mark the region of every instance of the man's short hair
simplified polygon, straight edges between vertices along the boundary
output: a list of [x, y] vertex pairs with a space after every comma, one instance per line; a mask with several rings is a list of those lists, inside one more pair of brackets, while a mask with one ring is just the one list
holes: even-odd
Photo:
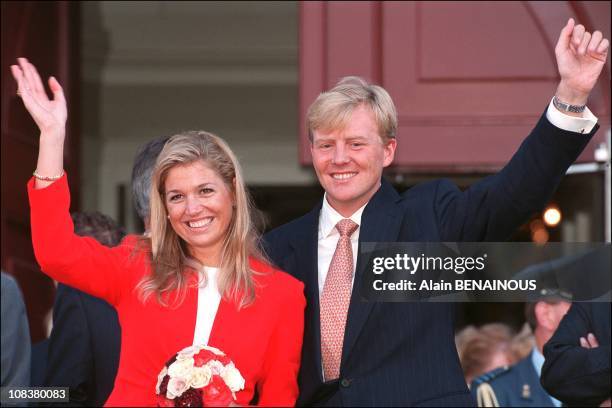
[[151, 140], [140, 148], [134, 160], [132, 171], [131, 181], [133, 204], [138, 215], [143, 221], [149, 217], [150, 211], [149, 195], [151, 187], [151, 182], [153, 170], [158, 156], [165, 144], [168, 140], [170, 136], [164, 136]]
[[313, 132], [317, 130], [330, 131], [344, 128], [356, 108], [363, 105], [370, 108], [374, 115], [382, 141], [386, 143], [390, 139], [396, 137], [398, 122], [396, 108], [388, 92], [382, 87], [370, 84], [360, 77], [351, 76], [343, 78], [330, 90], [319, 95], [310, 107], [307, 114], [307, 121], [309, 140], [313, 142]]
[[125, 229], [110, 217], [97, 211], [92, 212], [76, 212], [71, 214], [74, 226], [75, 233], [80, 236], [87, 236], [92, 237], [105, 246], [112, 247], [119, 245], [125, 234]]
[[484, 373], [496, 354], [501, 353], [512, 363], [516, 361], [518, 357], [513, 350], [512, 345], [514, 334], [512, 330], [508, 325], [501, 323], [490, 323], [477, 328], [473, 326], [469, 326], [460, 331], [456, 337], [456, 342], [459, 356], [466, 379], [472, 379]]

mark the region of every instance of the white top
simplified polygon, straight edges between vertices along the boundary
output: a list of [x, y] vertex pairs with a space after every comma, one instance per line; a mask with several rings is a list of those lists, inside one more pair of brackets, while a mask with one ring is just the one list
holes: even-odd
[[[320, 297], [323, 291], [324, 285], [328, 270], [340, 236], [340, 234], [335, 227], [338, 222], [345, 218], [329, 205], [326, 194], [325, 193], [319, 219], [318, 240], [318, 273], [319, 295]], [[349, 218], [359, 226], [351, 236], [351, 241], [353, 260], [353, 269], [352, 286], [354, 281], [360, 230], [361, 219], [365, 204]]]
[[[318, 274], [319, 296], [321, 296], [329, 267], [339, 239], [340, 235], [335, 226], [340, 220], [345, 219], [327, 202], [327, 196], [325, 193], [319, 219], [318, 238]], [[554, 107], [551, 99], [546, 115], [547, 119], [555, 126], [563, 130], [586, 134], [591, 132], [598, 120], [587, 107], [583, 113], [583, 117], [576, 117], [564, 114]], [[350, 218], [354, 222], [359, 226], [356, 231], [352, 234], [351, 238], [353, 257], [353, 277], [352, 284], [354, 284], [355, 269], [358, 252], [358, 245], [360, 232], [361, 218], [366, 204], [355, 212]]]
[[[221, 297], [218, 289], [217, 280], [219, 269], [205, 266], [200, 272], [200, 283], [198, 291], [198, 301], [196, 322], [194, 336], [193, 344], [207, 345], [218, 308], [220, 303]], [[205, 273], [207, 278], [203, 279]]]

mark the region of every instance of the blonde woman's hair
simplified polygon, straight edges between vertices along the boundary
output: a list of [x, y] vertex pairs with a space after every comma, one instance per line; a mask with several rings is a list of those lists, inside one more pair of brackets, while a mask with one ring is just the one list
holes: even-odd
[[188, 287], [189, 275], [201, 269], [202, 265], [189, 254], [186, 244], [176, 233], [169, 222], [165, 201], [165, 184], [169, 171], [174, 167], [189, 164], [200, 160], [215, 172], [223, 181], [235, 200], [232, 216], [222, 247], [220, 259], [218, 282], [219, 291], [225, 298], [237, 301], [239, 307], [247, 306], [255, 300], [255, 284], [249, 262], [249, 256], [265, 261], [265, 257], [259, 248], [260, 236], [253, 224], [251, 216], [252, 206], [237, 159], [229, 147], [221, 138], [204, 131], [187, 131], [171, 137], [157, 158], [151, 185], [150, 204], [150, 237], [142, 237], [149, 247], [152, 269], [151, 274], [144, 277], [137, 286], [141, 300], [146, 301], [151, 294], [155, 294], [159, 303], [168, 306], [167, 295], [174, 294], [174, 301], [183, 302]]
[[382, 142], [386, 143], [390, 139], [396, 137], [398, 122], [396, 108], [388, 92], [382, 87], [370, 84], [360, 77], [351, 76], [342, 78], [330, 91], [321, 93], [309, 108], [307, 115], [307, 121], [309, 140], [313, 142], [313, 134], [314, 130], [330, 131], [344, 128], [356, 108], [363, 105], [371, 109], [374, 115]]

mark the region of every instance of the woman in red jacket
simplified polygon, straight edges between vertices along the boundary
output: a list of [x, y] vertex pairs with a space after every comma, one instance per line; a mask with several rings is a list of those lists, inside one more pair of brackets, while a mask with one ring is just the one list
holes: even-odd
[[75, 235], [69, 213], [69, 191], [63, 167], [63, 150], [67, 110], [62, 88], [53, 76], [48, 81], [54, 97], [50, 101], [35, 67], [22, 57], [10, 68], [18, 84], [18, 92], [41, 133], [37, 168], [28, 184], [31, 212], [32, 238], [36, 257], [43, 271], [54, 279], [106, 300], [116, 308], [122, 329], [120, 364], [113, 391], [105, 405], [130, 406], [155, 405], [158, 374], [168, 359], [186, 346], [193, 344], [206, 344], [224, 351], [233, 361], [245, 380], [244, 388], [236, 394], [236, 404], [250, 404], [257, 386], [260, 405], [293, 405], [297, 397], [297, 375], [300, 359], [305, 301], [301, 282], [268, 265], [257, 246], [258, 238], [249, 214], [250, 205], [239, 165], [234, 155], [222, 139], [203, 131], [185, 132], [172, 137], [159, 155], [152, 182], [150, 237], [128, 236], [119, 247], [106, 248], [93, 239]]

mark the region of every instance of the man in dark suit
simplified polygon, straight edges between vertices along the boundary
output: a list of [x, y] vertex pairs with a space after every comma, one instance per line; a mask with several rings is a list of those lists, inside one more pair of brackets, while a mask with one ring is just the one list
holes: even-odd
[[1, 300], [1, 330], [0, 334], [1, 344], [1, 361], [0, 384], [1, 388], [8, 387], [16, 388], [30, 386], [31, 339], [26, 309], [22, 293], [15, 279], [10, 275], [2, 271], [0, 275]]
[[[89, 406], [102, 406], [113, 388], [115, 376], [118, 368], [121, 330], [115, 309], [105, 301], [60, 283], [57, 288], [53, 311], [53, 327], [47, 345], [47, 353], [44, 386], [55, 387], [69, 387], [69, 402], [64, 405]], [[98, 212], [84, 213], [72, 213], [75, 234], [92, 237], [104, 245], [111, 247], [118, 246], [125, 234], [122, 228], [111, 218]]]
[[525, 307], [525, 317], [532, 331], [535, 341], [535, 346], [529, 354], [514, 365], [501, 367], [484, 374], [474, 380], [471, 387], [471, 392], [481, 407], [493, 406], [508, 407], [561, 407], [561, 402], [547, 394], [540, 384], [540, 375], [544, 361], [542, 353], [544, 345], [552, 336], [570, 307], [573, 295], [563, 290], [545, 288], [534, 294], [534, 299], [527, 303]]
[[561, 78], [554, 101], [507, 166], [498, 174], [487, 178], [463, 192], [447, 180], [436, 181], [417, 186], [400, 195], [382, 177], [383, 168], [392, 163], [396, 146], [397, 115], [392, 100], [384, 89], [353, 77], [346, 78], [330, 91], [320, 95], [309, 109], [308, 120], [313, 165], [325, 193], [323, 200], [309, 213], [265, 235], [267, 253], [278, 266], [304, 282], [307, 299], [304, 341], [299, 379], [300, 391], [298, 405], [393, 406], [417, 405], [432, 406], [474, 405], [465, 383], [454, 343], [454, 309], [450, 303], [370, 303], [361, 301], [359, 294], [365, 267], [364, 260], [357, 257], [358, 247], [363, 242], [433, 241], [498, 241], [504, 239], [531, 214], [544, 206], [567, 169], [586, 145], [596, 129], [596, 120], [584, 106], [605, 62], [608, 44], [598, 31], [592, 36], [571, 20], [562, 31], [556, 51]]
[[[59, 283], [53, 310], [53, 318], [54, 326], [47, 344], [46, 374], [42, 385], [52, 387], [69, 387], [71, 401], [66, 405], [87, 406], [102, 406], [112, 391], [119, 363], [120, 341], [121, 330], [115, 309], [105, 301], [63, 284]], [[156, 159], [169, 137], [159, 137], [142, 146], [135, 158], [132, 171], [132, 192], [135, 209], [148, 231], [149, 207], [149, 193], [152, 173]], [[113, 236], [112, 219], [100, 224], [100, 215], [94, 218], [81, 214], [73, 217], [76, 234], [92, 236], [107, 246], [116, 246], [122, 237]]]
[[550, 394], [562, 401], [565, 405], [574, 406], [610, 406], [611, 388], [611, 310], [609, 301], [603, 302], [575, 302], [563, 319], [554, 335], [544, 347], [545, 362], [542, 370], [541, 383]]

